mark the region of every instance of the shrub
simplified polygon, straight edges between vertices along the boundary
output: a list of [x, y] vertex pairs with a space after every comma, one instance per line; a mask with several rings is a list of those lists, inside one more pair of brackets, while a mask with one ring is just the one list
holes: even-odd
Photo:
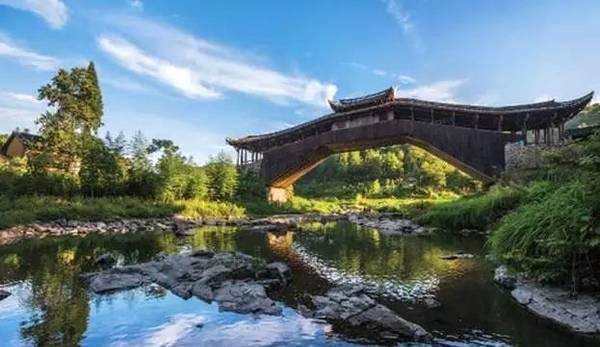
[[543, 279], [565, 283], [570, 281], [573, 285], [577, 285], [588, 270], [593, 269], [600, 259], [600, 185], [600, 180], [597, 175], [587, 175], [563, 184], [545, 182], [534, 186], [530, 193], [527, 203], [505, 216], [491, 239], [492, 253], [515, 269]]

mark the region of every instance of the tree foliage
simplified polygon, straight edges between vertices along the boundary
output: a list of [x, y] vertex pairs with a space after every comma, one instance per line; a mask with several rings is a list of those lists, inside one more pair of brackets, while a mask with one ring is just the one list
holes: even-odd
[[364, 196], [373, 197], [416, 195], [430, 195], [445, 191], [462, 192], [478, 190], [480, 184], [442, 160], [423, 150], [409, 145], [401, 145], [379, 149], [370, 149], [339, 154], [327, 159], [318, 167], [301, 180], [297, 185], [296, 190], [300, 195], [317, 196], [325, 196], [330, 195], [346, 197], [360, 194]]
[[215, 200], [231, 200], [235, 196], [238, 180], [238, 174], [235, 166], [232, 161], [224, 152], [220, 152], [216, 157], [212, 157], [206, 167], [206, 174], [208, 178], [208, 191], [211, 198]]
[[38, 98], [47, 102], [53, 109], [45, 112], [36, 120], [42, 140], [38, 142], [38, 147], [32, 156], [31, 164], [35, 166], [37, 172], [49, 169], [60, 170], [64, 172], [73, 172], [77, 162], [87, 152], [85, 146], [92, 143], [89, 138], [95, 136], [102, 123], [103, 110], [102, 97], [94, 65], [91, 61], [87, 68], [76, 67], [68, 71], [61, 68], [51, 82], [41, 87], [38, 92]]

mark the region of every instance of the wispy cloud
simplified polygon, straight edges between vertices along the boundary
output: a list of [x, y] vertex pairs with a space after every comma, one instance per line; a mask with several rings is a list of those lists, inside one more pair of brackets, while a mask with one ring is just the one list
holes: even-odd
[[254, 62], [246, 55], [232, 48], [211, 42], [166, 25], [136, 17], [121, 17], [111, 23], [121, 31], [117, 34], [106, 34], [98, 37], [98, 44], [101, 50], [108, 54], [118, 63], [133, 72], [150, 77], [168, 86], [189, 97], [198, 99], [220, 97], [231, 91], [262, 97], [276, 103], [301, 103], [313, 105], [326, 106], [326, 100], [332, 98], [338, 89], [335, 85], [299, 75], [290, 75]]
[[54, 29], [59, 29], [63, 27], [67, 21], [68, 16], [66, 7], [63, 1], [59, 0], [0, 0], [0, 5], [4, 5], [23, 10], [32, 12], [41, 17]]
[[140, 0], [130, 0], [129, 4], [130, 4], [131, 7], [142, 10], [144, 6], [143, 2]]
[[152, 91], [152, 88], [147, 85], [140, 82], [129, 77], [121, 76], [115, 76], [107, 75], [109, 76], [103, 74], [100, 79], [101, 83], [105, 84], [114, 88], [119, 89], [124, 91], [133, 92], [139, 93]]
[[418, 51], [422, 51], [423, 49], [422, 41], [420, 37], [415, 28], [415, 26], [410, 15], [402, 6], [400, 0], [382, 0], [385, 5], [387, 13], [394, 19], [401, 28], [404, 34], [411, 42], [414, 48]]
[[391, 72], [378, 68], [371, 67], [360, 63], [354, 62], [345, 63], [354, 68], [361, 70], [368, 71], [375, 75], [393, 80], [398, 82], [402, 84], [408, 84], [417, 83], [416, 79], [410, 76], [403, 74], [399, 74]]
[[46, 108], [43, 102], [38, 100], [35, 96], [28, 94], [5, 91], [0, 91], [0, 132], [4, 133], [12, 131], [18, 126], [22, 129], [27, 128], [31, 129], [35, 126], [34, 121]]
[[449, 80], [437, 81], [430, 84], [416, 86], [415, 88], [401, 89], [396, 89], [397, 96], [404, 97], [428, 100], [444, 102], [457, 102], [458, 100], [456, 96], [457, 89], [461, 87], [466, 81], [463, 79], [456, 79], [454, 80]]
[[110, 55], [119, 63], [134, 72], [151, 77], [181, 92], [188, 97], [197, 98], [212, 98], [220, 96], [219, 93], [204, 86], [199, 79], [195, 77], [191, 68], [174, 64], [167, 61], [149, 55], [133, 44], [123, 38], [102, 36], [98, 39], [98, 43], [101, 49]]
[[3, 56], [15, 60], [21, 64], [30, 66], [37, 70], [50, 71], [57, 69], [60, 64], [59, 60], [53, 57], [37, 53], [19, 45], [13, 42], [5, 35], [0, 34], [0, 57]]

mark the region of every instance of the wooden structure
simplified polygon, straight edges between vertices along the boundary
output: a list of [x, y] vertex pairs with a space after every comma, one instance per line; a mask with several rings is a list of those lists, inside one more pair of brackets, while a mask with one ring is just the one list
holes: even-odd
[[504, 145], [511, 142], [556, 144], [565, 139], [564, 123], [582, 110], [592, 100], [593, 92], [573, 100], [562, 102], [551, 100], [543, 102], [511, 106], [493, 107], [435, 102], [408, 98], [396, 98], [391, 88], [378, 93], [359, 98], [330, 101], [330, 105], [334, 112], [311, 121], [283, 130], [271, 133], [226, 140], [238, 151], [237, 164], [243, 166], [252, 163], [260, 163], [260, 172], [271, 192], [270, 197], [276, 200], [285, 200], [283, 191], [328, 156], [334, 153], [405, 143], [409, 143], [423, 148], [437, 155], [466, 172], [484, 181], [491, 182], [504, 168]]
[[24, 132], [13, 131], [6, 141], [0, 148], [0, 155], [8, 158], [21, 157], [25, 155], [28, 149], [32, 146], [34, 142], [38, 141], [40, 137], [36, 135]]

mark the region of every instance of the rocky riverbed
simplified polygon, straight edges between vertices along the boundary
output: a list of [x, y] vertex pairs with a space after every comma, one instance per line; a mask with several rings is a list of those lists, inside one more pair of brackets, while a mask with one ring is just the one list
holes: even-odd
[[310, 222], [333, 222], [343, 220], [347, 220], [355, 224], [375, 228], [386, 234], [424, 234], [433, 232], [435, 229], [420, 226], [398, 214], [390, 213], [352, 213], [348, 214], [297, 214], [275, 215], [264, 218], [251, 218], [210, 220], [188, 220], [177, 216], [166, 218], [111, 218], [101, 221], [84, 221], [63, 219], [51, 222], [41, 222], [18, 226], [0, 231], [0, 245], [24, 238], [72, 235], [85, 235], [93, 233], [104, 234], [117, 234], [147, 232], [159, 232], [172, 231], [179, 236], [186, 236], [193, 235], [196, 229], [203, 226], [232, 226], [256, 232], [271, 232], [277, 234], [285, 233], [291, 230], [296, 230], [299, 224]]
[[[267, 263], [263, 260], [238, 252], [226, 252], [216, 253], [205, 251], [197, 251], [192, 253], [170, 256], [161, 255], [155, 261], [101, 271], [84, 275], [89, 284], [90, 290], [97, 294], [101, 294], [144, 286], [159, 285], [169, 290], [176, 295], [187, 300], [196, 297], [209, 303], [215, 300], [221, 310], [242, 313], [277, 315], [281, 314], [283, 305], [270, 297], [270, 292], [275, 288], [281, 288], [289, 283], [291, 276], [290, 271], [286, 264], [278, 262]], [[363, 331], [366, 335], [388, 340], [431, 341], [431, 335], [420, 326], [402, 318], [385, 306], [378, 303], [364, 292], [359, 286], [334, 287], [324, 295], [311, 297], [311, 305], [299, 307], [300, 312], [305, 316], [328, 321], [342, 323], [361, 330], [354, 329], [354, 333]]]
[[499, 285], [511, 291], [510, 293], [513, 298], [531, 312], [537, 315], [550, 320], [574, 332], [585, 334], [600, 334], [600, 298], [584, 295], [578, 295], [575, 297], [568, 291], [557, 287], [545, 286], [539, 283], [521, 277], [513, 274], [505, 267], [501, 266], [495, 270], [494, 279]]
[[374, 213], [370, 214], [350, 214], [347, 220], [355, 224], [377, 229], [384, 234], [424, 234], [433, 232], [436, 228], [431, 228], [420, 226], [412, 221], [404, 218], [401, 214], [393, 213]]
[[232, 226], [259, 231], [278, 231], [283, 232], [296, 227], [298, 223], [335, 221], [347, 219], [347, 215], [297, 214], [276, 215], [265, 218], [252, 219], [248, 218], [234, 219], [220, 219], [190, 220], [177, 216], [165, 218], [108, 218], [102, 221], [86, 221], [62, 219], [50, 222], [40, 222], [17, 226], [0, 231], [0, 244], [6, 244], [22, 238], [41, 238], [51, 236], [78, 235], [82, 236], [93, 233], [104, 234], [123, 234], [128, 233], [173, 231], [179, 236], [185, 236], [192, 235], [198, 227], [207, 226]]

